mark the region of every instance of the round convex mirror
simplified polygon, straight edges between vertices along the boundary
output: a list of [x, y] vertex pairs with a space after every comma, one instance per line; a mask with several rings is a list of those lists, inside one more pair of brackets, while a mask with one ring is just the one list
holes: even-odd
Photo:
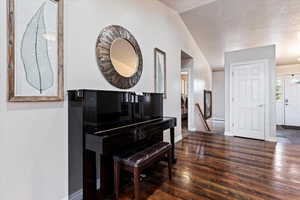
[[139, 64], [139, 58], [134, 48], [131, 43], [127, 40], [122, 38], [118, 38], [113, 41], [111, 46], [110, 53], [111, 62], [115, 69], [121, 76], [126, 77], [131, 77], [137, 72]]
[[128, 89], [134, 87], [139, 81], [141, 77], [143, 69], [143, 59], [141, 51], [138, 43], [132, 34], [126, 29], [120, 26], [116, 25], [112, 25], [103, 29], [99, 35], [96, 44], [96, 56], [98, 65], [103, 75], [108, 82], [117, 87], [121, 89]]

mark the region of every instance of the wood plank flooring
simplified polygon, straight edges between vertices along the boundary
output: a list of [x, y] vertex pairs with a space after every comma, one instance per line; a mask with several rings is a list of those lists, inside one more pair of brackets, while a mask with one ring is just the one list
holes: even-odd
[[[300, 200], [300, 145], [280, 144], [246, 139], [199, 133], [195, 133], [187, 137], [177, 144], [176, 149], [177, 163], [173, 168], [173, 181], [168, 181], [167, 164], [163, 162], [156, 166], [147, 174], [147, 178], [143, 181], [141, 189], [142, 199], [157, 200], [204, 200], [208, 199], [213, 200], [224, 200], [228, 199], [247, 200]], [[133, 188], [131, 184], [122, 189], [121, 195], [121, 199], [126, 200], [133, 199]]]

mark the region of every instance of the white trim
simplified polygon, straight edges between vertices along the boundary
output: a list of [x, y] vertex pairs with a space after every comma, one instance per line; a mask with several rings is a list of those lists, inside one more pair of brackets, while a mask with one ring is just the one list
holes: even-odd
[[[194, 92], [194, 77], [193, 73], [194, 69], [194, 57], [188, 53], [187, 54], [185, 50], [181, 49], [180, 52], [180, 54], [184, 53], [184, 54], [188, 55], [188, 58], [182, 60], [182, 58], [180, 58], [181, 60], [181, 72], [186, 72], [188, 75], [188, 82], [187, 80], [188, 88], [187, 94], [188, 100], [188, 126], [187, 124], [188, 130], [193, 130], [196, 125], [195, 118], [195, 105], [194, 107], [195, 102], [195, 98], [193, 94]], [[188, 61], [184, 63], [185, 65], [184, 69], [182, 66], [183, 62], [182, 62], [183, 60]], [[180, 119], [181, 121], [181, 116]]]
[[182, 140], [182, 134], [180, 134], [176, 136], [175, 139], [175, 143], [176, 143]]
[[[70, 195], [68, 199], [71, 200], [83, 200], [83, 189], [81, 189], [77, 191]], [[96, 182], [97, 186], [96, 186], [98, 190], [100, 187], [100, 178], [97, 178]]]
[[83, 198], [83, 189], [81, 189], [75, 192], [69, 196], [69, 200], [82, 200]]
[[[282, 90], [282, 101], [277, 101], [277, 99], [275, 100], [276, 112], [276, 125], [284, 125], [285, 123], [285, 80], [287, 76], [285, 75], [277, 75], [275, 83], [275, 87], [277, 86], [277, 82], [278, 80], [282, 81], [282, 86], [281, 84]], [[280, 117], [282, 117], [282, 121], [281, 119], [279, 123], [278, 120], [278, 115], [279, 113], [277, 107], [278, 104], [282, 104], [279, 106], [281, 106], [280, 111], [281, 109], [280, 113], [281, 112], [283, 116]], [[275, 94], [276, 96], [276, 91]]]
[[196, 132], [197, 131], [196, 128], [192, 127], [194, 128], [192, 128], [187, 131]]
[[225, 131], [224, 134], [226, 136], [234, 136], [232, 131]]
[[195, 114], [194, 116], [195, 111], [194, 102], [195, 102], [193, 94], [194, 88], [194, 80], [193, 73], [194, 63], [194, 59], [192, 56], [190, 59], [190, 65], [187, 70], [188, 72], [188, 95], [187, 93], [188, 101], [188, 130], [195, 126]]
[[277, 137], [266, 137], [266, 141], [273, 142], [277, 142]]
[[215, 123], [224, 123], [225, 121], [225, 119], [219, 118], [212, 118], [209, 120]]

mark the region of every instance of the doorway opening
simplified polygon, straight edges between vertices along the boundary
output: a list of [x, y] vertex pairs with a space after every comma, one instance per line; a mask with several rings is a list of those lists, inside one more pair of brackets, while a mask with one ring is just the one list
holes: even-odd
[[189, 114], [191, 109], [189, 109], [189, 99], [191, 92], [191, 81], [192, 83], [191, 71], [193, 63], [193, 58], [189, 55], [183, 51], [181, 51], [181, 77], [180, 81], [181, 87], [181, 97], [180, 95], [181, 101], [181, 119], [182, 133], [182, 137], [186, 137], [189, 133], [188, 131], [190, 126], [189, 124], [190, 114]]
[[[280, 142], [294, 144], [300, 144], [300, 117], [299, 119], [300, 113], [300, 73], [289, 73], [290, 69], [291, 70], [289, 66], [279, 66], [278, 71], [276, 85], [276, 122], [277, 126], [276, 127], [277, 141]], [[286, 73], [282, 73], [280, 72], [284, 69]]]

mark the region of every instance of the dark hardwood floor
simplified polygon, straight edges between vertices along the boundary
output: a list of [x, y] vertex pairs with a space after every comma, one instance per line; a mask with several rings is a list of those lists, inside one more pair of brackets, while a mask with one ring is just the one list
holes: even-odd
[[182, 120], [181, 125], [182, 123], [182, 136], [183, 138], [188, 136], [190, 133], [188, 130], [188, 119], [184, 119], [186, 120]]
[[281, 126], [277, 126], [277, 140], [278, 142], [282, 142], [292, 144], [299, 144], [300, 146], [300, 129], [291, 129], [285, 128]]
[[[147, 173], [147, 178], [143, 181], [141, 189], [142, 199], [159, 200], [175, 200], [179, 199], [192, 200], [199, 200], [203, 199], [220, 200], [232, 199], [245, 200], [300, 200], [300, 146], [280, 143], [274, 143], [216, 135], [212, 135], [199, 133], [193, 133], [188, 136], [178, 143], [176, 147], [177, 164], [173, 168], [173, 181], [168, 181], [167, 164], [162, 162], [155, 166], [151, 171]], [[122, 189], [121, 196], [121, 200], [133, 199], [133, 185], [128, 185]]]

